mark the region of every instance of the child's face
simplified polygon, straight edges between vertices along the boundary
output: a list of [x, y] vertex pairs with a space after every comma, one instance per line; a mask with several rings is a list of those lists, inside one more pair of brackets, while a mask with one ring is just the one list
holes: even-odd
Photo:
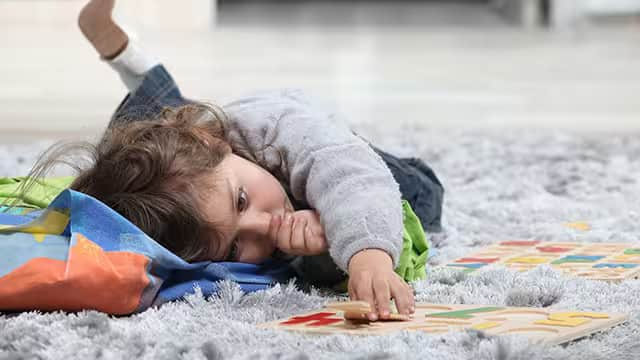
[[282, 216], [286, 212], [292, 212], [293, 208], [283, 188], [276, 178], [263, 168], [245, 159], [234, 154], [229, 154], [217, 167], [213, 176], [217, 185], [211, 201], [206, 204], [205, 210], [215, 223], [222, 225], [223, 233], [222, 241], [218, 244], [212, 244], [207, 260], [218, 261], [232, 261], [248, 263], [261, 263], [271, 256], [276, 249], [275, 240], [269, 237], [269, 228], [272, 216], [278, 215]]

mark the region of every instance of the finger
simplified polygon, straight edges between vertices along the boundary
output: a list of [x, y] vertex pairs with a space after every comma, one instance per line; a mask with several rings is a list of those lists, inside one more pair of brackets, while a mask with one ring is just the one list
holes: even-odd
[[328, 249], [328, 244], [327, 246], [326, 239], [322, 236], [318, 236], [312, 231], [311, 226], [307, 225], [305, 232], [305, 246], [308, 250], [311, 255], [316, 255], [320, 254], [324, 252]]
[[271, 219], [269, 226], [268, 235], [269, 237], [278, 248], [277, 237], [278, 231], [280, 226], [282, 222], [282, 217], [279, 215], [273, 215]]
[[311, 253], [315, 254], [316, 250], [315, 238], [310, 226], [306, 225], [304, 231], [304, 240], [305, 248]]
[[375, 300], [371, 281], [369, 280], [367, 281], [359, 281], [359, 284], [355, 286], [355, 288], [358, 298], [357, 300], [361, 300], [366, 302], [369, 304], [372, 311], [366, 315], [370, 321], [377, 321], [378, 317], [376, 310]]
[[282, 250], [286, 252], [291, 252], [292, 247], [291, 244], [291, 231], [293, 218], [292, 214], [288, 213], [289, 214], [285, 214], [282, 224], [281, 224], [277, 234], [277, 239], [278, 247]]
[[405, 290], [407, 295], [408, 300], [409, 310], [410, 314], [415, 312], [415, 295], [413, 287], [405, 281], [401, 279], [400, 283], [401, 283]]
[[322, 225], [318, 224], [315, 226], [311, 227], [311, 229], [314, 235], [324, 237], [325, 233], [323, 228]]
[[408, 290], [404, 283], [404, 281], [399, 279], [400, 280], [391, 285], [391, 292], [396, 305], [397, 310], [401, 314], [408, 315], [413, 313], [412, 309], [415, 305], [414, 304], [414, 299], [413, 292]]
[[304, 231], [306, 227], [306, 219], [294, 219], [292, 230], [291, 241], [292, 249], [302, 255], [306, 255]]
[[373, 282], [373, 290], [377, 305], [377, 311], [381, 319], [388, 319], [390, 314], [390, 307], [389, 305], [391, 296], [389, 287], [388, 280], [384, 278], [375, 278]]
[[348, 281], [348, 292], [350, 301], [354, 301], [358, 300], [357, 292], [356, 291], [354, 285], [353, 287], [353, 282], [351, 278]]
[[415, 295], [414, 290], [412, 286], [408, 284], [406, 284], [409, 298], [409, 308], [410, 314], [416, 313], [415, 312]]

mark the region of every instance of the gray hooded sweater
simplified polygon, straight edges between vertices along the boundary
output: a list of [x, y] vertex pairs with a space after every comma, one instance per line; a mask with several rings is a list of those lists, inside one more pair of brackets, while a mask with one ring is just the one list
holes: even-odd
[[230, 119], [230, 139], [248, 144], [249, 150], [257, 156], [259, 164], [276, 175], [296, 201], [305, 203], [318, 212], [329, 244], [330, 255], [338, 267], [346, 271], [350, 258], [359, 251], [369, 248], [382, 249], [391, 255], [395, 269], [402, 249], [402, 235], [403, 223], [400, 190], [388, 167], [366, 142], [351, 132], [349, 128], [330, 113], [315, 105], [301, 90], [286, 89], [262, 92], [233, 102], [223, 107]]

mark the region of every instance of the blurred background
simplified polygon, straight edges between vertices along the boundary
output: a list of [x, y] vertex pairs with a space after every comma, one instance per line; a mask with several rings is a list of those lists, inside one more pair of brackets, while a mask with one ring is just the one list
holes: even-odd
[[[490, 0], [352, 1], [290, 0], [286, 1], [192, 0], [118, 0], [115, 15], [139, 43], [169, 68], [187, 97], [223, 104], [253, 90], [283, 87], [301, 87], [335, 109], [356, 128], [365, 129], [383, 121], [399, 129], [544, 128], [603, 132], [640, 130], [640, 0]], [[84, 0], [0, 0], [0, 138], [6, 142], [35, 138], [61, 138], [93, 136], [100, 133], [126, 92], [116, 75], [98, 57], [77, 29], [76, 18]]]

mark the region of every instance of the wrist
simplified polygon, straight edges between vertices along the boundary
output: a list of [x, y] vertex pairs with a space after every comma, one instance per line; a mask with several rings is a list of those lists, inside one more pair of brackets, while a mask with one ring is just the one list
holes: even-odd
[[367, 262], [373, 262], [377, 265], [383, 266], [388, 264], [391, 268], [393, 264], [393, 260], [390, 254], [385, 251], [381, 249], [373, 248], [367, 248], [359, 251], [352, 256], [348, 263], [348, 267], [350, 271], [352, 267], [358, 266], [365, 258]]

